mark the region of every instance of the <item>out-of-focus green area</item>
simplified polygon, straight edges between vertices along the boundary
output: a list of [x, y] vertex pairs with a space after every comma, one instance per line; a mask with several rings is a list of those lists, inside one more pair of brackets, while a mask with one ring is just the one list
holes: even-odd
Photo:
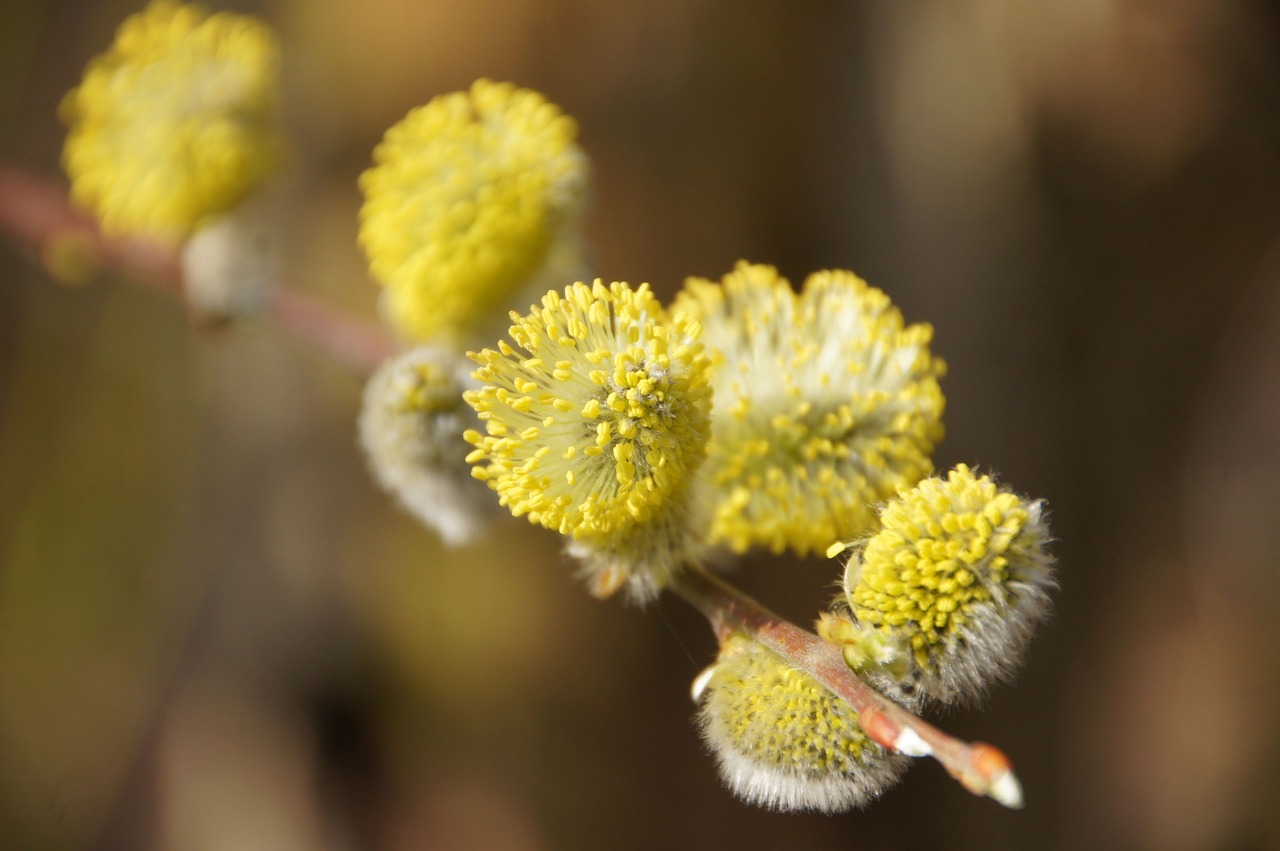
[[[995, 689], [984, 708], [950, 711], [942, 726], [1008, 750], [1026, 786], [1028, 809], [1015, 813], [967, 795], [930, 762], [866, 811], [837, 818], [774, 815], [737, 803], [721, 788], [692, 723], [686, 686], [713, 651], [707, 627], [674, 600], [642, 613], [583, 594], [553, 536], [514, 520], [474, 547], [448, 552], [374, 488], [354, 443], [359, 381], [265, 325], [198, 334], [173, 303], [106, 279], [72, 290], [50, 282], [11, 245], [0, 246], [0, 848], [15, 849], [1012, 848], [1230, 849], [1280, 847], [1280, 663], [1280, 89], [1280, 15], [1262, 1], [908, 0], [893, 3], [597, 2], [590, 0], [282, 0], [225, 6], [266, 16], [284, 42], [288, 130], [295, 147], [281, 196], [286, 276], [314, 294], [372, 318], [376, 294], [355, 243], [356, 179], [385, 128], [418, 103], [486, 76], [537, 88], [578, 118], [595, 175], [591, 233], [600, 275], [673, 292], [686, 274], [719, 277], [739, 258], [775, 264], [795, 282], [819, 267], [851, 268], [890, 293], [910, 321], [930, 321], [947, 362], [948, 434], [935, 463], [973, 462], [1050, 505], [1063, 589], [1017, 683]], [[57, 101], [136, 3], [7, 1], [0, 15], [0, 161], [57, 174]], [[833, 591], [836, 564], [756, 558], [737, 571], [742, 585], [784, 614], [806, 624]]]

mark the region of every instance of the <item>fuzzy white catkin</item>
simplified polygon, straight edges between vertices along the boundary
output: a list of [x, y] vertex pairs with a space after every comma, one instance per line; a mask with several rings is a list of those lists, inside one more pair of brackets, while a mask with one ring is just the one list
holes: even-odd
[[940, 703], [977, 700], [992, 683], [1009, 679], [1021, 661], [1036, 625], [1049, 614], [1049, 592], [1054, 588], [1053, 559], [1046, 548], [1050, 539], [1042, 502], [1025, 499], [961, 464], [944, 476], [933, 477], [902, 491], [880, 509], [880, 531], [852, 548], [844, 580], [846, 602], [859, 631], [873, 630], [878, 637], [901, 648], [907, 668], [901, 686]]
[[465, 458], [470, 448], [461, 435], [476, 424], [473, 412], [462, 402], [462, 391], [470, 385], [465, 361], [445, 350], [422, 346], [383, 364], [368, 381], [358, 425], [359, 439], [376, 480], [422, 523], [435, 530], [447, 545], [456, 546], [471, 542], [496, 515], [494, 499], [485, 486], [473, 478]]
[[716, 758], [723, 780], [733, 793], [747, 802], [781, 811], [813, 810], [829, 813], [843, 812], [867, 803], [895, 783], [910, 762], [908, 758], [889, 753], [866, 737], [859, 725], [857, 712], [807, 674], [792, 667], [770, 649], [747, 639], [730, 640], [701, 690], [700, 722], [705, 740]]
[[201, 225], [184, 244], [181, 251], [184, 290], [189, 306], [198, 313], [215, 317], [246, 317], [260, 313], [267, 301], [276, 269], [276, 261], [268, 214], [263, 206], [251, 202]]

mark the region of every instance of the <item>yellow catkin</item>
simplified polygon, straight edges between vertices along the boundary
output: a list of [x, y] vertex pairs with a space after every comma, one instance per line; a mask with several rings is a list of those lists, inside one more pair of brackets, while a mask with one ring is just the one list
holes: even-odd
[[96, 215], [107, 233], [135, 234], [170, 242], [183, 241], [206, 218], [235, 208], [279, 166], [282, 147], [276, 120], [278, 46], [270, 29], [256, 18], [223, 12], [210, 14], [199, 6], [158, 0], [122, 23], [112, 47], [90, 63], [81, 83], [64, 97], [59, 111], [69, 129], [62, 157], [74, 202]]
[[374, 165], [360, 176], [364, 202], [360, 212], [359, 239], [376, 280], [385, 287], [385, 312], [392, 325], [409, 340], [466, 340], [469, 332], [499, 310], [560, 252], [573, 253], [577, 222], [587, 186], [587, 159], [576, 143], [577, 124], [535, 91], [480, 79], [467, 91], [443, 95], [414, 110], [389, 130], [374, 152]]
[[906, 763], [869, 740], [859, 725], [857, 712], [807, 674], [792, 667], [772, 651], [745, 638], [734, 638], [725, 647], [703, 691], [700, 718], [706, 741], [718, 759], [723, 779], [735, 794], [751, 802], [783, 810], [811, 809], [835, 813], [860, 805], [897, 779]]
[[[465, 396], [489, 427], [486, 435], [471, 433], [472, 463], [480, 464], [505, 504], [518, 516], [534, 514], [540, 524], [577, 537], [602, 537], [622, 532], [653, 515], [677, 488], [684, 487], [704, 448], [708, 395], [704, 361], [695, 345], [671, 344], [680, 333], [664, 323], [661, 309], [649, 290], [616, 283], [607, 288], [597, 281], [593, 288], [579, 283], [544, 297], [541, 308], [517, 319], [511, 330], [512, 339], [525, 353], [542, 357], [514, 357], [488, 348], [474, 356], [480, 366], [474, 375], [486, 386]], [[578, 458], [600, 448], [592, 462]], [[569, 464], [563, 456], [568, 449], [575, 450]], [[565, 360], [571, 368], [548, 366]], [[580, 482], [568, 481], [572, 472]]]
[[463, 403], [462, 394], [468, 382], [464, 358], [449, 351], [420, 347], [386, 362], [369, 378], [357, 430], [375, 479], [411, 513], [451, 544], [467, 543], [486, 526], [494, 510], [488, 490], [473, 481], [465, 458], [470, 448], [462, 436], [467, 427], [475, 424], [473, 412]]
[[891, 638], [902, 650], [926, 694], [942, 700], [976, 696], [991, 680], [1011, 673], [1034, 626], [1048, 610], [1047, 592], [1053, 585], [1050, 557], [1045, 550], [1048, 536], [1040, 502], [1025, 500], [960, 464], [944, 478], [928, 478], [885, 503], [879, 514], [880, 531], [853, 547], [845, 578], [846, 601], [859, 627]]
[[591, 287], [581, 282], [548, 294], [526, 316], [513, 315], [510, 344], [471, 355], [480, 366], [473, 375], [485, 386], [464, 395], [485, 425], [485, 433], [473, 430], [466, 437], [476, 447], [467, 460], [514, 514], [608, 552], [625, 572], [648, 569], [636, 565], [657, 560], [656, 571], [673, 569], [686, 530], [679, 514], [694, 473], [705, 454], [711, 398], [706, 360], [686, 318], [667, 315], [646, 285], [604, 284], [597, 279]]
[[873, 505], [931, 472], [931, 453], [941, 437], [944, 399], [938, 384], [946, 365], [930, 353], [931, 327], [924, 324], [904, 326], [901, 314], [884, 293], [844, 270], [811, 274], [798, 295], [773, 267], [742, 262], [720, 282], [691, 278], [673, 306], [703, 324], [703, 339], [713, 359], [712, 379], [716, 400], [707, 466], [708, 498], [716, 507], [710, 537], [740, 553], [754, 547], [805, 554], [824, 551], [834, 540], [860, 534], [873, 521]]

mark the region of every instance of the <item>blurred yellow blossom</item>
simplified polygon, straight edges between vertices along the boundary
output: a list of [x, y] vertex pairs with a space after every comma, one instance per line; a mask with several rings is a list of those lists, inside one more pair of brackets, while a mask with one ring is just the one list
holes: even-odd
[[69, 130], [62, 157], [75, 203], [95, 213], [106, 232], [136, 234], [171, 242], [183, 241], [205, 218], [234, 208], [279, 166], [282, 146], [276, 123], [278, 47], [270, 28], [255, 18], [223, 12], [210, 15], [198, 5], [157, 0], [122, 24], [111, 48], [91, 62], [80, 85], [66, 95], [59, 110]]
[[710, 537], [740, 553], [754, 546], [803, 554], [824, 550], [832, 541], [861, 533], [873, 519], [875, 504], [930, 472], [933, 447], [941, 439], [944, 399], [938, 383], [946, 364], [930, 354], [931, 326], [922, 323], [904, 327], [902, 316], [886, 295], [845, 270], [810, 274], [798, 296], [773, 267], [742, 262], [719, 283], [691, 277], [674, 304], [703, 323], [703, 340], [713, 360], [714, 408], [706, 478], [715, 508]]
[[468, 91], [442, 95], [415, 109], [389, 130], [374, 152], [374, 164], [359, 179], [365, 199], [360, 212], [359, 242], [368, 256], [373, 276], [385, 287], [384, 312], [391, 325], [405, 338], [418, 341], [438, 340], [465, 346], [496, 317], [502, 318], [514, 298], [536, 282], [539, 294], [580, 277], [582, 250], [578, 226], [588, 179], [587, 159], [576, 143], [577, 124], [536, 92], [480, 79]]

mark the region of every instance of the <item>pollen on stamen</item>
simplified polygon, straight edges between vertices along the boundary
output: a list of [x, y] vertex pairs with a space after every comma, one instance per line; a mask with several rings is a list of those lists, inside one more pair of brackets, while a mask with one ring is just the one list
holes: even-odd
[[722, 779], [734, 794], [751, 803], [782, 811], [815, 810], [834, 814], [866, 804], [898, 780], [910, 760], [887, 751], [864, 734], [857, 712], [807, 673], [792, 667], [772, 651], [742, 636], [728, 640], [716, 665], [703, 672], [695, 682], [694, 698], [702, 703], [699, 718], [707, 744], [717, 759]]
[[[635, 288], [620, 282], [606, 287], [598, 279], [591, 287], [579, 282], [544, 299], [542, 308], [515, 318], [511, 336], [517, 345], [509, 356], [489, 349], [472, 356], [481, 366], [475, 376], [486, 384], [464, 397], [477, 411], [487, 412], [486, 433], [472, 432], [468, 439], [477, 449], [467, 458], [488, 471], [488, 483], [509, 506], [537, 503], [538, 513], [528, 513], [529, 520], [572, 537], [572, 551], [582, 558], [592, 588], [601, 593], [624, 586], [635, 600], [648, 600], [687, 559], [698, 539], [688, 496], [693, 474], [703, 458], [709, 426], [710, 389], [706, 377], [706, 359], [681, 317], [666, 314], [645, 284]], [[681, 358], [668, 355], [672, 336], [687, 342]], [[503, 435], [520, 430], [521, 445], [504, 443]], [[565, 328], [575, 335], [571, 346], [561, 341]], [[536, 466], [538, 478], [527, 475]]]
[[1048, 593], [1054, 586], [1051, 557], [1046, 549], [1049, 537], [1041, 502], [1025, 499], [960, 464], [943, 477], [925, 479], [912, 488], [905, 488], [879, 510], [880, 531], [852, 545], [843, 583], [848, 612], [860, 631], [881, 636], [885, 642], [903, 649], [905, 666], [894, 678], [935, 701], [974, 700], [993, 682], [1008, 678], [1019, 663], [1035, 625], [1048, 614]]

